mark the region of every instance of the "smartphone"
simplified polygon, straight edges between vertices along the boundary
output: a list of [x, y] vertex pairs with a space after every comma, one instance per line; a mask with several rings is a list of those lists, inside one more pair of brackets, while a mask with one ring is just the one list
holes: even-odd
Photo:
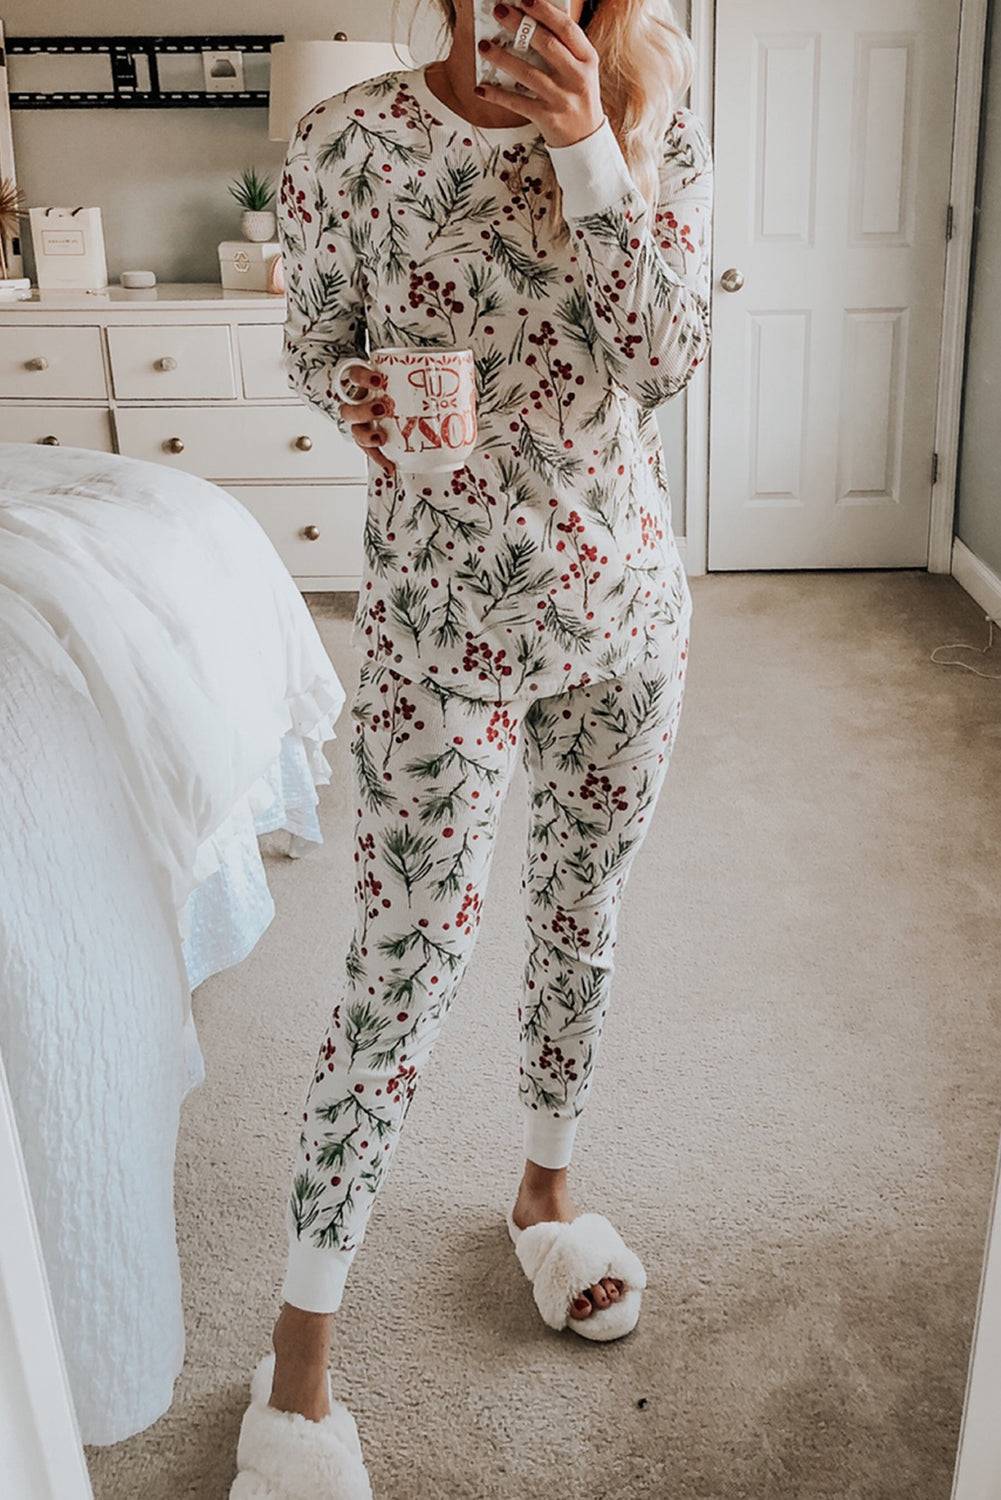
[[[473, 0], [474, 18], [474, 35], [476, 45], [482, 37], [493, 41], [502, 36], [509, 46], [513, 35], [503, 28], [492, 14], [496, 0]], [[491, 60], [480, 53], [477, 44], [474, 48], [476, 83], [493, 83], [520, 92], [530, 92], [508, 74], [497, 68]], [[529, 64], [546, 71], [545, 65], [539, 54], [531, 47], [521, 55]], [[571, 0], [552, 0], [559, 8], [569, 13]]]

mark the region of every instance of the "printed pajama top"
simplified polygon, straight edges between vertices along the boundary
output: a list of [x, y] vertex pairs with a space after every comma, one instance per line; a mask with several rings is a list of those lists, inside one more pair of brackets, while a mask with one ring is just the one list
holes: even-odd
[[[465, 467], [445, 474], [388, 476], [370, 460], [363, 579], [353, 636], [372, 659], [470, 698], [497, 700], [547, 695], [619, 674], [650, 656], [691, 599], [670, 524], [670, 498], [655, 408], [683, 388], [709, 349], [711, 162], [703, 127], [692, 113], [679, 109], [665, 127], [656, 211], [640, 195], [607, 120], [587, 139], [563, 148], [548, 147], [533, 124], [478, 130], [435, 99], [420, 69], [394, 71], [348, 88], [304, 117], [286, 161], [279, 216], [287, 267], [286, 367], [295, 388], [348, 434], [329, 384], [333, 364], [350, 353], [383, 346], [472, 348], [476, 365], [478, 441]], [[559, 238], [552, 219], [558, 181], [569, 237]]]

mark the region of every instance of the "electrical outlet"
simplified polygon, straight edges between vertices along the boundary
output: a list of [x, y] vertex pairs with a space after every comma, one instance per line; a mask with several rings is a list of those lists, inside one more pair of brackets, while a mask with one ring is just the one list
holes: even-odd
[[219, 93], [241, 92], [245, 89], [244, 78], [244, 55], [238, 51], [216, 51], [204, 50], [202, 54], [206, 92]]

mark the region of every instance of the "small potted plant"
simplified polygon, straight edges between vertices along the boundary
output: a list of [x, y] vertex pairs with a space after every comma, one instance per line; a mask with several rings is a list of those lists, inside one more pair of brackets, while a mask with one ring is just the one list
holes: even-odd
[[25, 211], [23, 196], [13, 179], [0, 178], [0, 300], [7, 301], [26, 297], [30, 288], [30, 283], [26, 277], [11, 277], [7, 257], [7, 245], [15, 241], [19, 235], [20, 217]]
[[276, 232], [276, 219], [274, 211], [270, 207], [274, 200], [275, 192], [272, 179], [260, 176], [253, 167], [244, 169], [229, 187], [230, 193], [243, 210], [241, 218], [241, 229], [245, 239], [256, 244], [274, 240]]

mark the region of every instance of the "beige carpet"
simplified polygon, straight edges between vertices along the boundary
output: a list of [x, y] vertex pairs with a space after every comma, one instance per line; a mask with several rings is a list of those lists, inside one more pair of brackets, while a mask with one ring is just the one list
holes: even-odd
[[[928, 663], [940, 641], [982, 638], [980, 614], [952, 581], [909, 574], [720, 577], [698, 580], [689, 694], [668, 789], [625, 907], [616, 1003], [578, 1156], [579, 1201], [613, 1215], [644, 1257], [652, 1281], [639, 1331], [623, 1345], [604, 1347], [549, 1333], [537, 1320], [501, 1221], [519, 1170], [514, 1013], [522, 944], [517, 879], [525, 819], [520, 780], [509, 801], [481, 940], [467, 983], [416, 1104], [337, 1323], [335, 1386], [357, 1413], [378, 1500], [563, 1500], [947, 1500], [1001, 1112], [1001, 932], [998, 871], [1001, 686]], [[266, 1343], [282, 1268], [282, 1207], [296, 1114], [336, 981], [350, 921], [349, 815], [343, 738], [323, 810], [329, 843], [311, 859], [269, 863], [279, 916], [245, 965], [206, 984], [194, 997], [210, 1080], [188, 1103], [176, 1179], [189, 1349], [172, 1411], [144, 1436], [90, 1456], [97, 1500], [225, 1500], [249, 1368]], [[347, 684], [355, 677], [343, 602], [316, 601], [321, 631]]]

